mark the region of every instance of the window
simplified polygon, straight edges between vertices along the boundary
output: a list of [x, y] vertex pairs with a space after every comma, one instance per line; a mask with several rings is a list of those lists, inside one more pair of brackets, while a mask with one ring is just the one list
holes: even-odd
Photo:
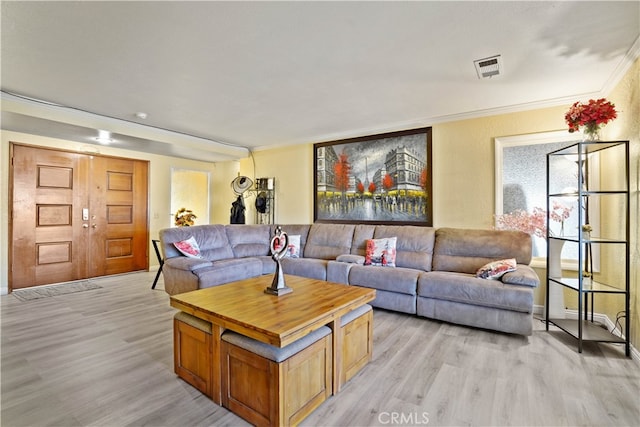
[[[564, 131], [495, 138], [495, 211], [496, 215], [513, 212], [520, 209], [531, 213], [536, 206], [546, 210], [546, 154], [574, 143], [580, 137]], [[532, 265], [536, 267], [546, 267], [546, 239], [533, 236], [533, 260]], [[570, 269], [577, 269], [577, 247], [570, 245], [565, 245], [565, 249], [562, 255], [563, 259], [563, 268]], [[565, 175], [561, 177], [563, 188], [575, 188], [578, 181], [576, 165], [567, 165]], [[577, 215], [573, 213], [564, 225], [566, 231], [575, 230], [577, 226]], [[559, 232], [558, 224], [552, 224], [551, 231]], [[576, 204], [568, 202], [567, 206]], [[594, 254], [594, 264], [596, 260], [596, 254]]]

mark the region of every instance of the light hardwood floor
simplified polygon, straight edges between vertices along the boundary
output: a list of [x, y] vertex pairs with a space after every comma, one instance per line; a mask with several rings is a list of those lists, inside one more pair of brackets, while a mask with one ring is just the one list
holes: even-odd
[[[588, 343], [580, 355], [572, 339], [559, 331], [545, 332], [543, 323], [536, 320], [532, 337], [521, 337], [462, 327], [377, 309], [374, 313], [374, 358], [370, 364], [301, 423], [306, 426], [462, 425], [571, 426], [636, 426], [640, 424], [640, 367], [636, 361], [626, 358], [620, 346]], [[172, 310], [161, 280], [155, 290], [150, 290], [154, 272], [108, 277], [91, 281], [103, 287], [99, 289], [23, 302], [12, 295], [0, 297], [1, 321], [1, 426], [244, 426], [248, 423], [215, 404], [174, 375], [172, 357]]]

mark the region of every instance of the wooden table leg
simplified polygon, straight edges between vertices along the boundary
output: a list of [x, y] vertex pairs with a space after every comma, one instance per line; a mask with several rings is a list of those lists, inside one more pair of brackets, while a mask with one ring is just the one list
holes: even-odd
[[212, 366], [211, 379], [212, 377], [212, 398], [213, 402], [221, 406], [222, 406], [222, 391], [221, 386], [223, 373], [221, 368], [222, 364], [221, 340], [221, 336], [224, 331], [224, 328], [216, 324], [212, 324], [211, 356]]
[[332, 371], [333, 369], [332, 387], [333, 395], [336, 395], [340, 390], [341, 385], [340, 382], [340, 378], [342, 366], [342, 349], [343, 339], [340, 328], [341, 326], [341, 322], [340, 317], [332, 321], [329, 325], [333, 332], [332, 335], [332, 346], [333, 360]]

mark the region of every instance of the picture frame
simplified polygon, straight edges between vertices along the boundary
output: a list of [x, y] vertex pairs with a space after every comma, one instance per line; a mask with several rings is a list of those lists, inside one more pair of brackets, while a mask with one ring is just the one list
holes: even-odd
[[314, 222], [329, 223], [358, 223], [433, 226], [432, 167], [432, 127], [399, 131], [314, 144]]

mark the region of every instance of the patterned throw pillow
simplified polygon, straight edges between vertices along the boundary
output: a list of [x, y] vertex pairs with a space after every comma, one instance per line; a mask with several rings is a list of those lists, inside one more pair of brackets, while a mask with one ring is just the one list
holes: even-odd
[[295, 258], [299, 258], [300, 256], [301, 235], [290, 235], [289, 238], [288, 250], [286, 256], [287, 257]]
[[508, 272], [515, 271], [517, 267], [516, 260], [513, 258], [509, 259], [505, 259], [491, 262], [486, 264], [477, 270], [476, 275], [478, 278], [487, 279], [497, 279], [501, 278], [504, 274]]
[[396, 255], [396, 247], [397, 237], [390, 237], [392, 238], [372, 239], [368, 239], [366, 243], [366, 252], [364, 265], [395, 267]]
[[[301, 236], [299, 235], [288, 235], [288, 239], [289, 241], [288, 245], [288, 249], [284, 257], [299, 258], [300, 254]], [[278, 251], [280, 250], [280, 244], [275, 244], [275, 250]]]
[[183, 254], [188, 257], [193, 258], [201, 259], [202, 258], [200, 250], [195, 238], [192, 235], [189, 239], [173, 243], [176, 248]]

